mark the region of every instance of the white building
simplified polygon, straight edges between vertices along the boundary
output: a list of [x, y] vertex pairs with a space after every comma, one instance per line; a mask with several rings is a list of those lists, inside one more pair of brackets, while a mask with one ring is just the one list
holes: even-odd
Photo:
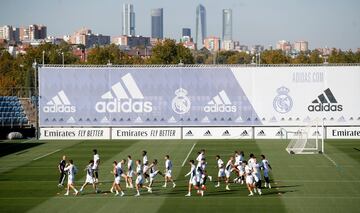
[[292, 48], [290, 42], [285, 40], [282, 40], [278, 41], [276, 45], [276, 49], [281, 50], [285, 52], [290, 52]]
[[298, 52], [305, 52], [309, 50], [308, 45], [308, 41], [295, 41], [294, 46], [294, 50]]
[[10, 41], [8, 40], [13, 40], [13, 30], [12, 26], [8, 25], [4, 25], [6, 26], [0, 27], [0, 39], [4, 39]]
[[231, 40], [224, 40], [222, 43], [222, 49], [228, 51], [233, 50], [235, 49], [234, 42]]

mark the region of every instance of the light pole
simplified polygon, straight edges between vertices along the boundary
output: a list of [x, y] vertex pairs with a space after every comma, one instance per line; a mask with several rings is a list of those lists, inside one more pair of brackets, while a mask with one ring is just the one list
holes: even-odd
[[[32, 94], [31, 93], [30, 87], [28, 88], [24, 88], [23, 93], [22, 95], [26, 96], [26, 90], [28, 90], [28, 94]], [[21, 68], [21, 72], [23, 75], [24, 71], [24, 66], [25, 65], [21, 64], [18, 66]]]
[[61, 52], [62, 58], [62, 64], [64, 68], [64, 52]]
[[44, 66], [45, 58], [45, 50], [43, 50], [42, 53], [42, 66]]
[[35, 84], [35, 95], [36, 99], [35, 110], [35, 135], [36, 139], [39, 139], [39, 130], [38, 113], [38, 105], [39, 97], [37, 87], [37, 73], [38, 65], [36, 61], [36, 59], [35, 59], [33, 64], [35, 79], [34, 86]]
[[251, 63], [252, 65], [256, 65], [255, 59], [256, 61], [255, 56], [252, 57], [252, 62]]
[[323, 64], [326, 65], [328, 64], [328, 60], [327, 62], [328, 56], [326, 55], [324, 55], [323, 58], [324, 59]]
[[62, 60], [63, 64], [63, 68], [65, 65], [64, 52], [61, 52]]
[[260, 67], [261, 63], [261, 52], [259, 52], [259, 61], [258, 62]]

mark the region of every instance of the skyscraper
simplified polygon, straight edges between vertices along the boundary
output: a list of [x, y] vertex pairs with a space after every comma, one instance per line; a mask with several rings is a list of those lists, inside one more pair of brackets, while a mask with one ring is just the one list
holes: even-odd
[[157, 8], [151, 10], [151, 36], [152, 38], [163, 39], [163, 8]]
[[223, 9], [223, 19], [222, 40], [225, 41], [232, 41], [232, 10], [230, 9]]
[[[199, 4], [196, 9], [196, 31], [195, 40], [196, 44], [204, 44], [204, 40], [207, 36], [206, 27], [206, 10], [204, 6], [200, 4]], [[199, 42], [199, 31], [201, 31], [201, 42]]]
[[191, 29], [189, 28], [182, 28], [182, 34], [183, 38], [185, 36], [191, 37]]
[[123, 19], [122, 26], [122, 34], [124, 35], [128, 35], [135, 36], [135, 15], [134, 8], [132, 4], [123, 4], [123, 8], [122, 15]]

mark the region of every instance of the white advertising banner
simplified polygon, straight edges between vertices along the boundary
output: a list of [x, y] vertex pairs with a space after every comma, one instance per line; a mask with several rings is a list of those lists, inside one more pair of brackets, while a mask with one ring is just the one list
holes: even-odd
[[308, 136], [308, 138], [313, 139], [317, 138], [321, 140], [323, 133], [323, 128], [320, 126], [316, 128], [315, 126], [313, 127], [255, 127], [254, 134], [255, 139], [293, 139], [298, 138], [300, 132], [307, 132]]
[[351, 125], [359, 125], [360, 121], [360, 98], [355, 98], [360, 95], [360, 66], [308, 66], [290, 67], [284, 66], [277, 67], [247, 67], [231, 68], [236, 80], [243, 90], [246, 97], [254, 108], [257, 118], [265, 126], [289, 126], [304, 125], [317, 119], [323, 120], [325, 126], [330, 125], [342, 126]]
[[103, 139], [107, 140], [110, 139], [110, 128], [41, 128], [40, 131], [40, 140], [98, 140]]
[[184, 127], [183, 130], [183, 139], [252, 139], [252, 127]]
[[112, 139], [181, 139], [181, 128], [173, 127], [175, 128], [165, 127], [150, 128], [146, 127], [141, 127], [137, 128], [112, 128]]
[[186, 126], [211, 127], [276, 126], [305, 126], [316, 120], [321, 120], [320, 126], [324, 121], [324, 126], [360, 126], [360, 66], [330, 66], [275, 66], [257, 67], [239, 66], [231, 67], [163, 67], [43, 67], [39, 69], [39, 122], [41, 127], [82, 127], [86, 126], [93, 127], [182, 127]]
[[338, 138], [347, 139], [360, 139], [360, 127], [327, 127], [327, 139], [340, 139]]

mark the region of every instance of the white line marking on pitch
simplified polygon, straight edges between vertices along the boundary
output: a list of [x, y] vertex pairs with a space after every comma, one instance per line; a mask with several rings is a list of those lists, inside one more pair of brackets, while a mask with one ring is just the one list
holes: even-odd
[[42, 158], [50, 155], [60, 151], [62, 149], [58, 149], [54, 151], [41, 156], [34, 159], [33, 160], [33, 161], [38, 160]]
[[324, 153], [323, 155], [331, 162], [337, 167], [338, 166], [337, 163], [326, 154]]
[[187, 160], [194, 148], [197, 142], [195, 142], [187, 155], [183, 162], [181, 167], [183, 167], [185, 164]]
[[31, 141], [34, 140], [33, 138], [31, 139], [29, 139], [22, 142], [20, 143], [26, 143]]

